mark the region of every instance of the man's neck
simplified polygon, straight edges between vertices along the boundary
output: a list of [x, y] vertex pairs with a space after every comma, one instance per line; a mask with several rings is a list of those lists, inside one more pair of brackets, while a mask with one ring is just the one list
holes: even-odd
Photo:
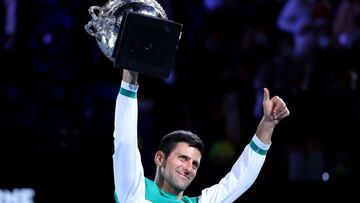
[[184, 192], [182, 190], [181, 192], [177, 194], [177, 199], [180, 200], [183, 198], [183, 194]]

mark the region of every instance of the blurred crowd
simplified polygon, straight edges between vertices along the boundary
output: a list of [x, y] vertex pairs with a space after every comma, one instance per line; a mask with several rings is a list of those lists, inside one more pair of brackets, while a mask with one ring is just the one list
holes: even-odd
[[[220, 180], [255, 132], [257, 124], [262, 115], [262, 88], [267, 87], [271, 94], [281, 96], [287, 104], [292, 116], [280, 125], [273, 137], [273, 144], [259, 179], [242, 200], [250, 202], [264, 200], [259, 194], [272, 194], [279, 199], [284, 191], [294, 195], [314, 195], [320, 198], [338, 193], [347, 197], [346, 189], [355, 176], [356, 138], [359, 134], [357, 127], [360, 118], [359, 83], [358, 76], [360, 69], [360, 0], [246, 0], [242, 1], [228, 0], [158, 0], [168, 14], [169, 19], [183, 24], [183, 32], [176, 55], [174, 67], [170, 79], [155, 78], [144, 75], [140, 75], [139, 104], [139, 137], [146, 175], [151, 179], [155, 169], [152, 155], [160, 138], [165, 134], [175, 129], [187, 129], [195, 132], [205, 141], [206, 153], [203, 165], [208, 168], [199, 170], [199, 176], [188, 193], [198, 193], [201, 188], [215, 183]], [[55, 202], [51, 199], [60, 195], [59, 202], [79, 202], [95, 200], [78, 193], [92, 193], [97, 202], [112, 202], [112, 136], [115, 99], [119, 88], [121, 73], [102, 53], [93, 37], [85, 33], [84, 26], [91, 18], [87, 11], [91, 5], [103, 6], [107, 1], [93, 0], [3, 0], [0, 6], [0, 68], [0, 156], [3, 163], [0, 168], [0, 187], [32, 186], [48, 195], [39, 196], [39, 202]], [[280, 183], [282, 191], [272, 190], [267, 187]]]

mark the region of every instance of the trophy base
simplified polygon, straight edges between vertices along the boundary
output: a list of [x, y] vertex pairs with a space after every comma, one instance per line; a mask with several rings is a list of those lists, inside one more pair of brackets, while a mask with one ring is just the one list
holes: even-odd
[[115, 58], [114, 66], [117, 68], [130, 70], [156, 77], [168, 78], [173, 65], [176, 51], [180, 36], [182, 25], [178, 23], [164, 19], [150, 16], [134, 12], [127, 11], [125, 12], [119, 29], [119, 33], [116, 41], [113, 53], [113, 58]]

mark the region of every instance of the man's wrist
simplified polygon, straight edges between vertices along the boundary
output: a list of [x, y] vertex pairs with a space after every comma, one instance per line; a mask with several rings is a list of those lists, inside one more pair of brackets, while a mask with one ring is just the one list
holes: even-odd
[[256, 132], [256, 136], [264, 143], [266, 144], [270, 144], [271, 143], [271, 139], [273, 132], [273, 131], [275, 127], [274, 123], [269, 121], [265, 121], [263, 118], [260, 123], [258, 127]]
[[123, 76], [122, 80], [130, 84], [132, 84], [137, 85], [138, 73], [133, 71], [131, 71], [124, 69], [123, 72]]

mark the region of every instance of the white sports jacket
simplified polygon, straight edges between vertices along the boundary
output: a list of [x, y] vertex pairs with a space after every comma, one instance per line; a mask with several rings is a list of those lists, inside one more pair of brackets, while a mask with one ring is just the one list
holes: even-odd
[[[240, 156], [231, 169], [229, 173], [216, 184], [208, 188], [202, 190], [201, 194], [196, 198], [191, 198], [187, 197], [182, 200], [177, 200], [171, 197], [164, 195], [163, 191], [157, 189], [159, 192], [154, 193], [154, 188], [147, 188], [149, 187], [145, 180], [143, 167], [141, 161], [140, 153], [137, 146], [137, 126], [138, 106], [136, 95], [138, 86], [132, 85], [122, 81], [121, 87], [116, 101], [115, 114], [114, 145], [113, 164], [115, 187], [115, 198], [118, 203], [133, 203], [154, 202], [158, 203], [175, 202], [223, 203], [230, 203], [234, 201], [250, 187], [256, 179], [265, 160], [266, 153], [270, 146], [263, 143], [254, 135], [250, 143], [245, 148]], [[162, 202], [156, 202], [159, 198]]]

